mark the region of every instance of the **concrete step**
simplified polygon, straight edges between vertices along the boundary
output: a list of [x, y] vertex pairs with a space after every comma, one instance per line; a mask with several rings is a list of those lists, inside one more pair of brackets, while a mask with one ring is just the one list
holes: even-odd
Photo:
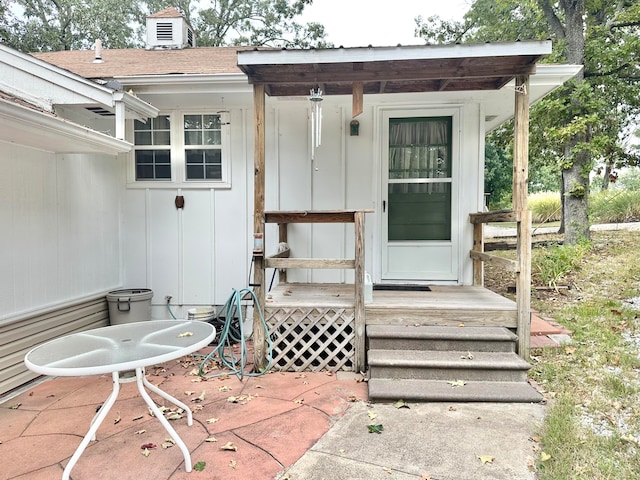
[[530, 365], [514, 353], [496, 352], [427, 351], [405, 350], [369, 350], [368, 355], [369, 375], [370, 379], [412, 379], [435, 380], [454, 380], [458, 379], [478, 381], [499, 381], [526, 382]]
[[369, 390], [369, 397], [370, 401], [387, 402], [394, 402], [401, 399], [408, 402], [499, 402], [522, 403], [537, 403], [543, 400], [542, 395], [526, 382], [483, 382], [469, 381], [463, 386], [453, 386], [445, 381], [431, 380], [406, 380], [370, 379], [368, 384]]
[[370, 349], [389, 350], [433, 350], [437, 351], [514, 352], [517, 339], [517, 335], [503, 327], [464, 327], [428, 326], [377, 325], [368, 325], [367, 334]]

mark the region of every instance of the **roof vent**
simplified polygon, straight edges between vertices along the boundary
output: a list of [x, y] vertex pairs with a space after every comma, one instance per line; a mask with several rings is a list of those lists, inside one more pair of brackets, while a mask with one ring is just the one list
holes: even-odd
[[100, 39], [96, 39], [95, 42], [95, 54], [94, 58], [93, 63], [103, 63], [102, 54], [102, 43]]
[[147, 49], [181, 49], [191, 47], [195, 47], [195, 36], [192, 28], [184, 17], [177, 9], [170, 7], [147, 17]]

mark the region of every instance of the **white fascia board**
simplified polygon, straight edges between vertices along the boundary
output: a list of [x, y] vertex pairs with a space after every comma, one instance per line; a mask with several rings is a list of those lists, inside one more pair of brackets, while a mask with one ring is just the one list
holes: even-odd
[[156, 118], [159, 113], [159, 109], [148, 103], [129, 93], [123, 92], [113, 92], [113, 105], [114, 107], [116, 102], [123, 102], [128, 113], [131, 113], [131, 118], [140, 119]]
[[[0, 44], [0, 63], [4, 63], [43, 80], [64, 90], [66, 90], [85, 97], [92, 103], [97, 103], [107, 106], [112, 106], [112, 90], [71, 72], [27, 54], [23, 53]], [[53, 103], [66, 104], [62, 94], [59, 98], [52, 98]]]
[[229, 91], [235, 91], [240, 92], [247, 91], [251, 92], [253, 87], [248, 83], [248, 77], [242, 72], [231, 74], [188, 74], [148, 75], [114, 76], [114, 78], [125, 87], [145, 86], [146, 87], [174, 87], [190, 92], [192, 88], [203, 85], [220, 87]]
[[[0, 130], [0, 140], [12, 142], [17, 142], [17, 138], [26, 139], [21, 144], [44, 150], [53, 151], [57, 153], [92, 153], [115, 154], [129, 152], [134, 146], [130, 143], [49, 114], [20, 105], [13, 102], [0, 99], [0, 124], [4, 126]], [[37, 131], [37, 135], [32, 134]]]
[[[536, 73], [530, 76], [529, 81], [529, 97], [530, 105], [534, 104], [577, 75], [583, 69], [583, 65], [563, 64], [536, 64]], [[486, 121], [485, 125], [487, 132], [494, 129], [513, 118], [514, 114], [514, 101], [512, 95], [505, 95], [504, 92], [514, 92], [516, 82], [512, 81], [499, 91], [490, 91], [484, 92], [486, 96], [485, 101], [486, 109], [485, 113], [492, 119]]]
[[443, 59], [478, 57], [515, 56], [530, 55], [546, 55], [552, 53], [552, 43], [548, 40], [542, 41], [530, 41], [495, 43], [405, 46], [391, 47], [365, 47], [326, 49], [285, 50], [243, 50], [238, 52], [238, 65], [246, 66], [268, 64], [292, 64], [366, 62]]

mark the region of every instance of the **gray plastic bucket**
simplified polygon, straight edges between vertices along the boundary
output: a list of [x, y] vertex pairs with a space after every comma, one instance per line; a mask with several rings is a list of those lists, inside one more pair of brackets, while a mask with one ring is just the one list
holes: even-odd
[[110, 292], [106, 296], [109, 308], [110, 325], [116, 325], [151, 320], [151, 299], [154, 293], [149, 289], [124, 289]]

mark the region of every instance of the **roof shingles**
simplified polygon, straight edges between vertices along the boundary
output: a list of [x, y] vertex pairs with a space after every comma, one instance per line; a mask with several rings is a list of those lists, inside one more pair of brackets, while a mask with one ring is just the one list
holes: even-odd
[[102, 51], [102, 63], [93, 63], [95, 56], [93, 50], [77, 50], [52, 52], [32, 53], [33, 56], [86, 78], [112, 78], [117, 76], [203, 74], [237, 74], [242, 72], [237, 66], [237, 51], [243, 47], [199, 47], [197, 48], [157, 50], [135, 49], [106, 49]]

